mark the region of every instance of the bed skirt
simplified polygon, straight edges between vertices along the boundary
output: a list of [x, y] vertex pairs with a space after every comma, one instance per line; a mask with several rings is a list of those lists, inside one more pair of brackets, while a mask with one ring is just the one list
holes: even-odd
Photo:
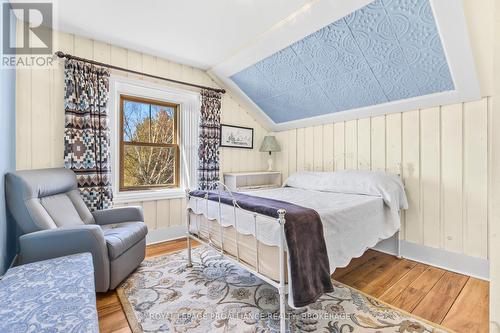
[[[255, 235], [245, 235], [240, 233], [236, 234], [236, 229], [232, 226], [224, 226], [222, 230], [224, 238], [223, 245], [225, 254], [235, 258], [239, 256], [241, 263], [275, 281], [279, 281], [279, 247], [267, 245], [261, 242], [256, 242]], [[191, 225], [191, 232], [199, 237], [203, 240], [210, 243], [217, 249], [221, 249], [221, 226], [217, 221], [207, 219], [204, 215], [196, 214], [190, 211]], [[258, 256], [256, 255], [258, 247]]]

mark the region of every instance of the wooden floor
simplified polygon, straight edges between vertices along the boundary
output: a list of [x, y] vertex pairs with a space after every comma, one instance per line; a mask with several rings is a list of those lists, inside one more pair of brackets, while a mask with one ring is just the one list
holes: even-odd
[[[395, 257], [369, 249], [362, 257], [351, 260], [349, 266], [336, 270], [333, 275], [334, 279], [378, 298], [396, 307], [433, 322], [438, 323], [457, 332], [472, 333], [488, 332], [489, 283], [481, 280], [451, 272], [405, 259], [400, 260]], [[131, 332], [118, 298], [115, 292], [97, 295], [97, 306], [101, 333], [114, 332]], [[185, 239], [157, 244], [147, 247], [147, 258], [175, 251], [185, 248]]]

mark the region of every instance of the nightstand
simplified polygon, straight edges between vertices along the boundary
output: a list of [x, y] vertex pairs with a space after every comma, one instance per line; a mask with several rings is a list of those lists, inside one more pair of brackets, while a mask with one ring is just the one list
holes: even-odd
[[280, 187], [282, 183], [281, 172], [273, 171], [265, 171], [261, 172], [251, 172], [229, 173], [224, 173], [224, 182], [227, 187], [232, 191], [238, 192], [264, 189], [275, 188]]

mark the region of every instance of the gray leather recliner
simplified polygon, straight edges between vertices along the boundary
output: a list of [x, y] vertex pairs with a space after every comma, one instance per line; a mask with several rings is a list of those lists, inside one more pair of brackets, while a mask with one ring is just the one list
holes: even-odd
[[83, 252], [90, 252], [93, 258], [96, 292], [104, 292], [115, 288], [144, 260], [147, 229], [141, 207], [123, 207], [90, 212], [81, 197], [74, 171], [62, 168], [19, 171], [7, 174], [5, 179], [6, 197], [8, 208], [22, 232], [19, 242], [20, 246], [19, 262], [23, 264]]

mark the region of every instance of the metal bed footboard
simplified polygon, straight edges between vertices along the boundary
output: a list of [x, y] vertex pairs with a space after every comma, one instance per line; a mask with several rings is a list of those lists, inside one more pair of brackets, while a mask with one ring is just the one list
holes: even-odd
[[[201, 238], [199, 225], [197, 224], [196, 234], [191, 232], [191, 213], [197, 214], [188, 207], [186, 208], [187, 220], [187, 234], [188, 260], [187, 267], [192, 267], [192, 247], [191, 240], [195, 240], [201, 243], [209, 246], [220, 252], [222, 256], [245, 269], [272, 286], [278, 289], [279, 299], [280, 333], [286, 333], [286, 296], [289, 286], [286, 282], [288, 278], [288, 271], [285, 264], [285, 260], [287, 260], [287, 251], [285, 251], [285, 235], [284, 231], [286, 210], [282, 209], [277, 210], [278, 217], [277, 219], [257, 213], [241, 208], [226, 185], [217, 180], [218, 190], [218, 221], [220, 229], [220, 248], [219, 250], [209, 238], [208, 242]], [[257, 225], [257, 217], [261, 217], [279, 223], [280, 227], [280, 231], [278, 248], [279, 264], [279, 278], [278, 282], [263, 274], [259, 270], [259, 245]], [[238, 210], [244, 211], [253, 215], [254, 226], [256, 262], [255, 269], [241, 260], [240, 255], [238, 236], [238, 221], [237, 214]], [[224, 251], [224, 228], [221, 223], [222, 206], [221, 199], [221, 189], [225, 189], [232, 198], [234, 226], [236, 233], [236, 258]], [[206, 216], [208, 220], [208, 190], [204, 197], [206, 212]], [[190, 200], [189, 189], [186, 191], [187, 203]]]

